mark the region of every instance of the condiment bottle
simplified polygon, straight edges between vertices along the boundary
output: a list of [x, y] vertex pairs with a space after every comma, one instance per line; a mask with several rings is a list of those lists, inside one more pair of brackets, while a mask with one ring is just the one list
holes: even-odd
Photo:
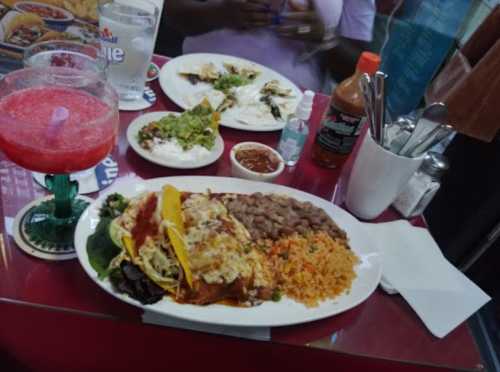
[[406, 186], [392, 204], [405, 218], [416, 216], [422, 214], [425, 209], [432, 200], [440, 187], [440, 180], [445, 171], [449, 168], [449, 164], [444, 155], [434, 152], [429, 152], [426, 156], [420, 168], [412, 177]]
[[331, 168], [340, 167], [344, 162], [352, 150], [361, 130], [361, 122], [364, 115], [364, 102], [361, 90], [359, 84], [359, 80], [363, 73], [367, 73], [372, 75], [377, 71], [380, 64], [380, 59], [379, 55], [369, 52], [363, 52], [358, 61], [355, 74], [340, 83], [335, 89], [331, 99], [329, 109], [316, 136], [312, 152], [313, 160], [322, 166]]
[[289, 115], [286, 126], [283, 129], [278, 147], [278, 150], [287, 166], [293, 166], [297, 164], [309, 134], [308, 122], [311, 115], [314, 97], [314, 93], [308, 90], [304, 94], [302, 99], [296, 109], [295, 113]]

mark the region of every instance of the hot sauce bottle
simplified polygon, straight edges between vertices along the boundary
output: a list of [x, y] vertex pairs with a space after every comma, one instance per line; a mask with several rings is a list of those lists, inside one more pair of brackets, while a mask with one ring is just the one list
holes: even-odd
[[364, 115], [364, 103], [361, 91], [359, 85], [359, 79], [364, 72], [372, 75], [378, 70], [380, 63], [380, 59], [379, 55], [369, 52], [363, 52], [358, 61], [354, 75], [346, 79], [339, 84], [334, 91], [330, 102], [330, 106], [326, 114], [316, 135], [315, 141], [312, 152], [313, 160], [321, 166], [332, 168], [339, 167], [343, 164], [352, 150], [360, 132], [361, 128], [361, 122]]

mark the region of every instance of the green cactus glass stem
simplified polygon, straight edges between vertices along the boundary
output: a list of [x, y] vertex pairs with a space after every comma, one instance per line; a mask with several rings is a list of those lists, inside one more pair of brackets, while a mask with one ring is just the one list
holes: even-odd
[[54, 195], [55, 208], [54, 213], [54, 217], [63, 219], [71, 217], [72, 212], [71, 209], [71, 203], [77, 194], [78, 192], [78, 181], [70, 181], [69, 174], [62, 174], [60, 175], [47, 175], [45, 178], [45, 182], [47, 187]]

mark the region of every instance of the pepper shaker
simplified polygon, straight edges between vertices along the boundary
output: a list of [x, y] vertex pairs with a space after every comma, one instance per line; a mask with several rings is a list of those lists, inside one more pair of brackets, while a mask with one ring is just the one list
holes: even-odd
[[434, 152], [429, 152], [426, 156], [420, 168], [412, 177], [408, 183], [393, 203], [393, 205], [405, 218], [413, 217], [421, 214], [431, 201], [439, 189], [441, 177], [449, 167], [449, 163], [444, 155]]

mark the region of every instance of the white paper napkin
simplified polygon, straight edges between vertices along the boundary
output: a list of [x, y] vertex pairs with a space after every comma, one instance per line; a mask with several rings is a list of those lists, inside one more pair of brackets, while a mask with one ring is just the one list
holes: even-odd
[[387, 223], [373, 224], [364, 224], [367, 231], [377, 244], [383, 255], [383, 282], [391, 286], [401, 294], [418, 315], [433, 335], [440, 338], [445, 336], [488, 302], [491, 298], [451, 264], [444, 257], [435, 241], [426, 229], [414, 227], [406, 221], [396, 221]]
[[214, 334], [218, 334], [242, 338], [264, 341], [269, 341], [271, 337], [270, 327], [235, 327], [209, 324], [190, 321], [168, 316], [149, 311], [145, 311], [142, 316], [143, 322], [146, 323], [171, 327], [191, 330]]

